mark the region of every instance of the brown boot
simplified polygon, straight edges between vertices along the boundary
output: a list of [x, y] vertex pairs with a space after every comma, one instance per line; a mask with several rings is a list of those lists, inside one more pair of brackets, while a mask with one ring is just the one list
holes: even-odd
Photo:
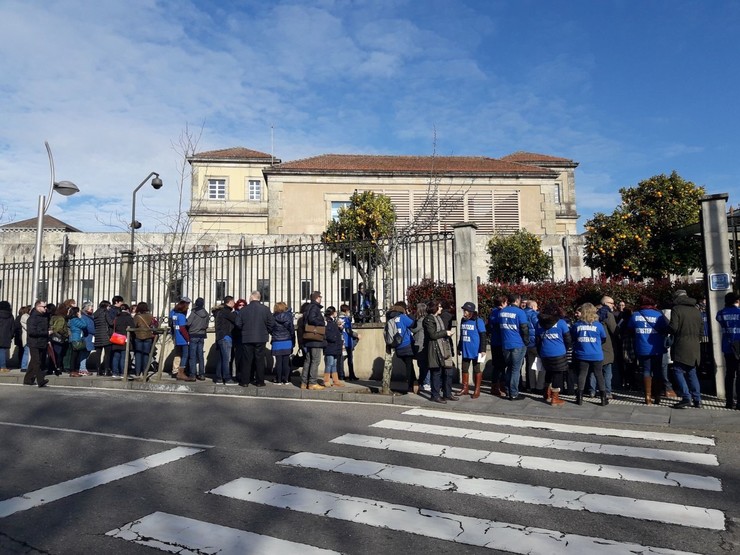
[[338, 378], [338, 373], [335, 372], [331, 374], [331, 377], [333, 385], [333, 386], [338, 387], [342, 387], [345, 385], [343, 381], [340, 381], [339, 376]]
[[177, 369], [176, 380], [186, 381], [187, 380], [187, 376], [185, 374], [185, 368], [183, 367], [178, 367]]
[[550, 404], [554, 407], [555, 406], [560, 406], [565, 404], [566, 402], [564, 400], [560, 399], [559, 395], [560, 391], [558, 389], [557, 391], [553, 390], [551, 392]]
[[550, 403], [553, 397], [553, 391], [550, 385], [548, 384], [544, 392], [543, 396], [544, 400], [546, 403]]
[[652, 377], [644, 377], [643, 380], [644, 384], [645, 402], [646, 405], [652, 405]]
[[483, 374], [480, 371], [479, 373], [475, 373], [473, 377], [474, 378], [474, 382], [475, 388], [473, 393], [471, 397], [475, 399], [479, 398]]
[[460, 396], [469, 394], [469, 374], [464, 372], [461, 377], [462, 384], [462, 388], [458, 394]]
[[324, 373], [323, 380], [323, 386], [326, 388], [333, 386], [330, 378], [330, 374]]

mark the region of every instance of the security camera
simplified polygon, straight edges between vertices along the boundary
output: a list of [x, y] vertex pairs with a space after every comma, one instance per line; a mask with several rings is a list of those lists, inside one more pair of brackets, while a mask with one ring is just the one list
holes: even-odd
[[160, 189], [163, 185], [163, 181], [158, 177], [155, 177], [152, 181], [151, 183], [152, 187], [156, 190]]
[[142, 226], [141, 222], [135, 220], [128, 226], [134, 229], [140, 229]]

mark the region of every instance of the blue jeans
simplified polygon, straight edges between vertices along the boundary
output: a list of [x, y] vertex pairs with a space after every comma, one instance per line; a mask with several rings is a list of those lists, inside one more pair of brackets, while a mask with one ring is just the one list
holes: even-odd
[[[696, 402], [701, 402], [700, 386], [695, 367], [680, 363], [674, 361], [674, 374], [683, 400], [692, 400]], [[688, 376], [688, 385], [687, 383], [686, 376]]]
[[8, 351], [10, 351], [8, 349], [4, 348], [0, 348], [0, 368], [7, 368]]
[[113, 350], [112, 353], [112, 374], [115, 376], [123, 376], [124, 369], [124, 365], [125, 351], [121, 350]]
[[668, 353], [664, 353], [662, 358], [662, 362], [661, 367], [664, 386], [667, 391], [673, 391], [673, 387], [671, 382], [669, 378], [669, 357]]
[[134, 338], [135, 360], [135, 375], [139, 376], [146, 371], [149, 361], [149, 355], [153, 340], [151, 339], [142, 339]]
[[181, 358], [180, 363], [180, 367], [187, 371], [190, 351], [190, 347], [189, 344], [179, 345]]
[[231, 372], [230, 368], [232, 352], [232, 346], [233, 344], [231, 338], [225, 338], [217, 341], [220, 353], [220, 361], [216, 371], [216, 377], [217, 381], [227, 382], [231, 380]]
[[22, 372], [27, 370], [30, 359], [30, 349], [28, 345], [24, 345], [23, 352], [21, 362], [21, 370]]
[[[613, 374], [612, 369], [613, 363], [611, 363], [602, 365], [602, 370], [605, 383], [605, 392], [608, 396], [612, 394], [612, 382]], [[597, 391], [597, 382], [595, 374], [591, 372], [589, 379], [589, 383], [590, 391], [595, 392]]]
[[197, 337], [191, 337], [190, 345], [189, 366], [190, 370], [189, 375], [192, 376], [198, 375], [202, 376], [205, 375], [204, 346], [205, 338]]
[[337, 372], [337, 357], [333, 355], [326, 355], [324, 360], [325, 364], [325, 374], [331, 374]]
[[508, 394], [509, 398], [516, 398], [519, 394], [519, 386], [521, 375], [522, 362], [526, 353], [526, 346], [504, 350], [504, 357], [506, 365], [505, 376], [506, 383], [509, 389]]
[[79, 352], [79, 369], [82, 371], [87, 371], [86, 364], [86, 362], [91, 352], [86, 349], [85, 350]]

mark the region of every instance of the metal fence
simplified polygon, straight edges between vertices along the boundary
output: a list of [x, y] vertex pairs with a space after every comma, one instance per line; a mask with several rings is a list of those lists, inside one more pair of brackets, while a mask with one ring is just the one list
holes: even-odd
[[[262, 301], [270, 306], [276, 302], [283, 301], [296, 311], [315, 289], [322, 291], [324, 306], [350, 304], [361, 280], [358, 270], [320, 242], [298, 240], [294, 243], [281, 245], [255, 244], [222, 250], [193, 249], [174, 253], [148, 253], [133, 256], [133, 282], [131, 302], [146, 301], [153, 313], [163, 315], [183, 295], [193, 298], [204, 297], [207, 306], [214, 305], [228, 295], [245, 298], [254, 290], [262, 292]], [[42, 259], [39, 288], [41, 300], [60, 302], [70, 298], [80, 303], [90, 301], [96, 305], [101, 300], [121, 294], [128, 299], [128, 295], [121, 291], [122, 256], [106, 257], [89, 257], [66, 254], [52, 260]], [[390, 288], [392, 301], [404, 299], [408, 287], [426, 278], [453, 283], [454, 240], [451, 232], [414, 235], [402, 240], [394, 250], [391, 279], [384, 283], [381, 268], [372, 273], [376, 297], [381, 305], [385, 288]], [[32, 302], [33, 261], [0, 263], [0, 298], [10, 301], [14, 309]], [[352, 254], [366, 251], [367, 244], [345, 243], [340, 246], [342, 254]]]

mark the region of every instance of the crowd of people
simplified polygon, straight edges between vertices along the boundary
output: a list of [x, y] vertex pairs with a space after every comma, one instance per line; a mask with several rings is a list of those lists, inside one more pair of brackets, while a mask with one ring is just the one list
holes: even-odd
[[[701, 407], [701, 391], [697, 373], [709, 351], [706, 309], [702, 303], [678, 289], [671, 305], [659, 309], [653, 300], [644, 296], [634, 308], [604, 296], [598, 305], [583, 303], [569, 320], [563, 309], [550, 301], [540, 309], [536, 301], [512, 295], [493, 298], [493, 309], [485, 322], [472, 302], [463, 303], [457, 345], [453, 344], [452, 306], [444, 301], [417, 304], [412, 312], [402, 300], [386, 312], [386, 342], [406, 371], [406, 392], [427, 395], [436, 404], [459, 400], [461, 396], [480, 397], [488, 346], [493, 370], [490, 394], [512, 400], [522, 400], [521, 390], [537, 393], [551, 406], [562, 406], [561, 392], [573, 393], [579, 406], [586, 396], [599, 397], [603, 407], [609, 403], [615, 388], [643, 389], [645, 404], [660, 404], [662, 397], [676, 398], [675, 408]], [[169, 329], [175, 349], [172, 375], [178, 380], [190, 382], [206, 380], [205, 345], [207, 331], [213, 322], [219, 359], [213, 379], [216, 384], [264, 387], [265, 379], [266, 344], [270, 342], [275, 384], [288, 385], [293, 368], [300, 369], [300, 388], [315, 390], [343, 386], [346, 380], [356, 380], [353, 355], [360, 337], [352, 323], [364, 323], [373, 307], [363, 289], [358, 290], [359, 306], [322, 307], [322, 293], [315, 290], [296, 316], [284, 301], [276, 303], [271, 311], [262, 301], [260, 291], [253, 291], [248, 300], [228, 296], [209, 312], [203, 298], [181, 297], [169, 314]], [[157, 364], [155, 338], [162, 330], [144, 301], [131, 307], [117, 296], [94, 307], [87, 301], [80, 308], [72, 298], [57, 306], [43, 301], [21, 308], [15, 317], [8, 301], [0, 301], [0, 372], [7, 372], [9, 349], [14, 342], [21, 352], [20, 363], [26, 385], [46, 386], [46, 374], [89, 375], [87, 360], [97, 351], [96, 374], [122, 380], [128, 363], [130, 379], [135, 379]], [[727, 408], [740, 408], [740, 375], [740, 296], [730, 292], [716, 318], [722, 330], [722, 348], [726, 369], [725, 387]], [[452, 391], [459, 375], [462, 388]], [[127, 342], [130, 359], [126, 361]]]
[[[516, 401], [524, 398], [519, 390], [527, 390], [542, 395], [543, 401], [553, 406], [562, 406], [561, 392], [573, 393], [579, 406], [586, 396], [598, 396], [603, 407], [613, 398], [613, 388], [642, 389], [646, 405], [659, 405], [663, 396], [676, 399], [675, 408], [701, 407], [701, 391], [697, 372], [711, 355], [706, 309], [703, 300], [690, 298], [684, 290], [676, 290], [670, 305], [659, 310], [652, 298], [642, 297], [634, 308], [605, 295], [598, 305], [583, 303], [569, 320], [562, 308], [551, 302], [539, 309], [537, 301], [512, 295], [493, 298], [493, 308], [485, 323], [471, 301], [463, 305], [456, 353], [461, 357], [461, 390], [453, 393], [451, 385], [458, 373], [452, 348], [451, 314], [440, 302], [418, 303], [412, 319], [405, 303], [399, 301], [386, 315], [404, 338], [395, 348], [395, 354], [406, 365], [408, 392], [422, 393], [431, 381], [430, 400], [443, 404], [469, 394], [474, 399], [480, 396], [486, 348], [490, 343], [492, 374], [491, 395]], [[740, 408], [740, 377], [737, 372], [740, 356], [740, 297], [733, 292], [725, 296], [725, 307], [715, 315], [722, 331], [722, 348], [726, 369], [725, 383], [727, 408]], [[418, 378], [413, 366], [414, 358], [418, 367]], [[473, 391], [469, 392], [471, 368]]]

